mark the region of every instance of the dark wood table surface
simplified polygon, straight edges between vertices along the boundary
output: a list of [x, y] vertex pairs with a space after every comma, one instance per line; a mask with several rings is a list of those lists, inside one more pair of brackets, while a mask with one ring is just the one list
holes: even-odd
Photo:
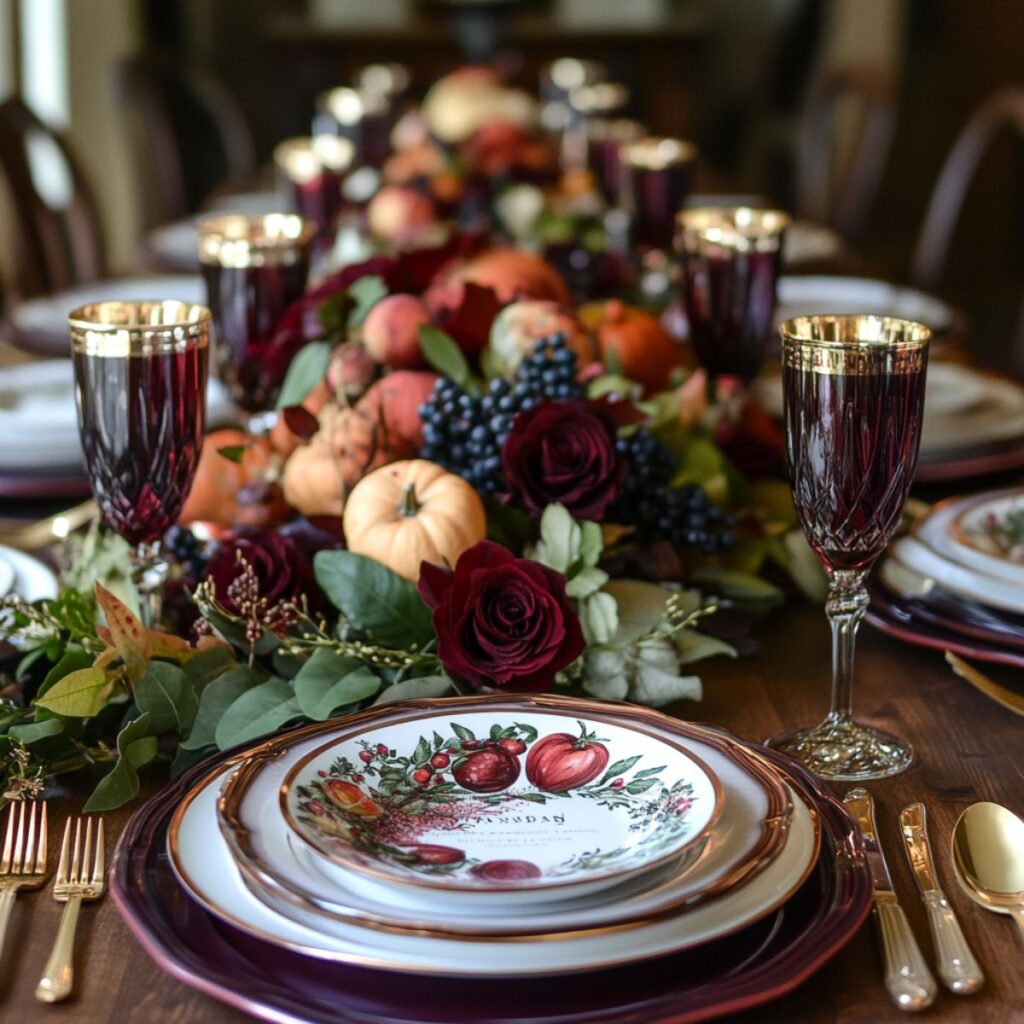
[[[923, 911], [897, 840], [897, 813], [907, 802], [926, 802], [941, 880], [988, 979], [978, 996], [960, 998], [943, 990], [923, 1019], [978, 1024], [1024, 1021], [1024, 954], [1011, 919], [977, 909], [958, 889], [950, 864], [949, 837], [958, 813], [975, 800], [994, 800], [1024, 814], [1024, 729], [1021, 721], [956, 678], [937, 653], [910, 648], [864, 627], [860, 639], [855, 704], [863, 717], [913, 742], [919, 755], [916, 765], [904, 775], [871, 785], [878, 802], [879, 825], [897, 888], [929, 963], [934, 959]], [[58, 923], [59, 908], [43, 890], [18, 896], [0, 977], [0, 1021], [46, 1024], [238, 1024], [247, 1017], [187, 988], [159, 970], [136, 943], [109, 900], [83, 908], [78, 934], [76, 994], [64, 1005], [46, 1008], [32, 996]], [[764, 651], [733, 662], [721, 658], [700, 666], [705, 683], [705, 700], [674, 707], [681, 716], [725, 726], [746, 737], [759, 740], [785, 726], [808, 723], [822, 716], [828, 696], [829, 649], [823, 611], [798, 602], [766, 618], [756, 631]], [[888, 1003], [881, 980], [878, 950], [871, 925], [867, 925], [839, 955], [799, 989], [779, 1001], [730, 1019], [744, 1024], [814, 1022], [857, 1024], [906, 1019]], [[75, 784], [53, 797], [51, 823], [58, 828], [64, 813], [79, 809], [85, 787]], [[107, 815], [111, 833], [119, 833], [130, 810]], [[143, 797], [160, 788], [159, 768], [148, 776]], [[1010, 686], [1013, 677], [1001, 672], [999, 679]]]

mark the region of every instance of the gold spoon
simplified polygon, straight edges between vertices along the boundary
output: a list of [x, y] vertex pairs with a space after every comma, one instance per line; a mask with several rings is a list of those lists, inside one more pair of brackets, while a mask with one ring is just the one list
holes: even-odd
[[957, 880], [967, 894], [987, 910], [1012, 915], [1024, 941], [1024, 820], [1005, 807], [991, 802], [980, 802], [972, 805], [962, 813], [955, 826], [952, 841], [952, 855]]

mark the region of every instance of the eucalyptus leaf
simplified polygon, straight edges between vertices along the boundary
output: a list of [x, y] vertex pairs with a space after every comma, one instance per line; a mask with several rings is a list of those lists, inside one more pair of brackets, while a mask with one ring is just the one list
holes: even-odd
[[198, 709], [188, 736], [181, 744], [182, 748], [194, 750], [215, 746], [216, 729], [225, 711], [243, 694], [266, 680], [266, 673], [259, 669], [247, 666], [239, 666], [221, 675], [207, 685], [200, 696]]
[[201, 693], [208, 684], [236, 665], [235, 657], [230, 647], [218, 645], [205, 650], [201, 651], [182, 665], [183, 670], [197, 693]]
[[60, 718], [56, 717], [38, 721], [25, 723], [12, 726], [8, 731], [8, 735], [23, 745], [30, 748], [35, 744], [61, 734], [65, 731], [65, 723]]
[[348, 326], [358, 326], [362, 324], [374, 305], [389, 294], [389, 290], [383, 278], [378, 275], [368, 275], [358, 279], [349, 286], [347, 293], [354, 304], [348, 316]]
[[387, 647], [406, 648], [411, 644], [424, 645], [434, 636], [430, 613], [413, 584], [373, 559], [347, 551], [325, 550], [315, 554], [314, 567], [317, 581], [333, 604], [356, 626], [366, 632], [373, 641]]
[[618, 610], [615, 598], [607, 592], [601, 591], [591, 594], [578, 603], [578, 612], [580, 621], [588, 646], [610, 643], [618, 630]]
[[63, 716], [79, 718], [86, 718], [94, 716], [102, 709], [115, 686], [114, 681], [108, 678], [103, 670], [91, 667], [71, 672], [53, 684], [44, 696], [35, 700], [35, 705]]
[[403, 681], [385, 688], [374, 702], [374, 706], [396, 703], [407, 699], [440, 697], [452, 692], [453, 684], [447, 676], [433, 675]]
[[223, 712], [215, 729], [215, 741], [218, 748], [224, 750], [275, 732], [287, 723], [303, 717], [292, 686], [280, 679], [272, 678], [238, 696]]
[[604, 543], [600, 524], [590, 521], [580, 522], [581, 532], [579, 555], [586, 566], [597, 566], [603, 551]]
[[532, 556], [534, 560], [558, 572], [567, 573], [572, 565], [579, 559], [582, 534], [581, 528], [573, 519], [565, 507], [556, 502], [547, 506], [543, 511], [540, 522], [540, 539], [535, 546]]
[[100, 782], [83, 808], [85, 812], [107, 811], [121, 806], [133, 798], [138, 792], [140, 785], [137, 773], [139, 769], [153, 760], [157, 753], [157, 739], [150, 734], [151, 722], [149, 714], [143, 714], [123, 727], [117, 738], [118, 759], [114, 767]]
[[697, 569], [690, 577], [690, 582], [710, 595], [721, 597], [743, 605], [761, 608], [771, 608], [783, 603], [784, 596], [781, 590], [758, 576], [738, 570], [719, 567], [708, 566]]
[[567, 582], [566, 593], [571, 597], [577, 599], [585, 598], [596, 593], [608, 582], [610, 576], [604, 571], [592, 566], [585, 566], [571, 575]]
[[308, 343], [298, 351], [290, 363], [275, 406], [278, 410], [301, 404], [319, 382], [324, 379], [330, 362], [331, 346], [327, 341]]
[[363, 700], [377, 693], [380, 687], [380, 680], [369, 668], [356, 658], [347, 658], [327, 649], [316, 650], [294, 679], [295, 697], [304, 716], [317, 721], [327, 720], [338, 709]]
[[152, 661], [147, 668], [146, 673], [135, 689], [135, 702], [139, 710], [150, 714], [153, 732], [157, 735], [173, 731], [186, 735], [195, 720], [198, 707], [198, 698], [193, 684], [182, 669], [165, 662]]
[[172, 781], [212, 754], [216, 752], [216, 748], [212, 745], [196, 749], [191, 749], [179, 746], [169, 768], [169, 776]]

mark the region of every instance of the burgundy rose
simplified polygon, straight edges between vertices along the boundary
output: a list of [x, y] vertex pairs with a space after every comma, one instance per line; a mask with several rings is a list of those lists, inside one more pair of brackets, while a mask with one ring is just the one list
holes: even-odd
[[577, 401], [546, 401], [517, 416], [503, 447], [503, 465], [509, 500], [537, 516], [549, 504], [561, 502], [575, 518], [599, 521], [608, 507], [619, 496], [624, 480], [627, 465], [616, 449], [616, 427], [613, 417], [599, 405]]
[[418, 590], [433, 613], [433, 623], [438, 639], [438, 657], [452, 677], [474, 686], [490, 685], [535, 691], [548, 688], [557, 672], [574, 661], [585, 649], [581, 627], [566, 595], [564, 576], [528, 559], [520, 559], [497, 543], [482, 540], [459, 557], [453, 571], [422, 562]]
[[283, 601], [296, 601], [304, 595], [313, 609], [320, 607], [325, 599], [315, 579], [311, 562], [302, 545], [288, 535], [275, 531], [256, 528], [244, 528], [228, 534], [217, 544], [206, 566], [204, 576], [215, 584], [218, 603], [229, 613], [238, 614], [240, 609], [228, 590], [241, 573], [239, 554], [251, 565], [258, 581], [260, 595], [271, 606]]

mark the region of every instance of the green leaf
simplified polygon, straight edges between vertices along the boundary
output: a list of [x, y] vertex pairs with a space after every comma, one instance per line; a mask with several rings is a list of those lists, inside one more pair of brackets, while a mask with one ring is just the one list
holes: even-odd
[[344, 657], [325, 648], [315, 651], [294, 679], [295, 697], [304, 716], [316, 721], [327, 720], [339, 708], [356, 703], [377, 693], [380, 687], [380, 679], [357, 658]]
[[424, 324], [419, 327], [419, 342], [421, 351], [428, 364], [439, 373], [451, 380], [462, 388], [467, 388], [473, 384], [472, 373], [465, 357], [458, 345], [447, 333], [434, 325]]
[[634, 780], [649, 778], [657, 775], [663, 771], [667, 766], [663, 765], [641, 770], [637, 772], [634, 777]]
[[603, 551], [604, 544], [601, 528], [597, 522], [584, 521], [580, 523], [581, 537], [579, 548], [579, 555], [585, 566], [597, 566]]
[[219, 749], [224, 750], [275, 732], [287, 723], [302, 717], [302, 712], [291, 686], [280, 679], [272, 678], [266, 682], [245, 691], [223, 712], [215, 730], [215, 741]]
[[13, 726], [8, 730], [8, 735], [26, 747], [30, 747], [44, 739], [48, 739], [60, 734], [65, 730], [66, 724], [61, 718], [56, 717], [34, 722], [30, 722]]
[[635, 795], [643, 792], [655, 785], [658, 780], [654, 779], [636, 779], [628, 783], [624, 788], [628, 793]]
[[235, 656], [229, 647], [219, 645], [202, 651], [191, 658], [181, 666], [197, 693], [201, 693], [208, 684], [236, 665]]
[[140, 711], [150, 713], [152, 730], [155, 735], [176, 731], [183, 735], [187, 734], [195, 719], [198, 707], [198, 700], [194, 686], [182, 669], [164, 662], [153, 661], [149, 665], [144, 676], [135, 689], [135, 702]]
[[613, 763], [606, 771], [598, 784], [601, 785], [614, 778], [624, 774], [631, 768], [641, 759], [642, 755], [636, 755], [627, 758], [621, 759]]
[[582, 530], [562, 504], [555, 503], [547, 506], [542, 514], [540, 522], [540, 539], [536, 545], [532, 555], [533, 559], [558, 572], [567, 573], [572, 565], [579, 559], [582, 536]]
[[245, 666], [240, 666], [225, 673], [207, 685], [201, 695], [197, 712], [187, 739], [180, 745], [186, 749], [195, 750], [215, 746], [216, 729], [224, 713], [240, 696], [266, 679], [266, 674], [262, 670]]
[[710, 566], [697, 569], [690, 577], [690, 582], [710, 595], [721, 597], [740, 604], [762, 608], [773, 608], [783, 603], [784, 596], [781, 590], [758, 576], [738, 570]]
[[95, 658], [83, 650], [66, 650], [60, 659], [49, 671], [40, 685], [37, 694], [37, 702], [57, 681], [73, 672], [91, 667]]
[[325, 550], [315, 554], [314, 565], [317, 581], [333, 603], [351, 623], [368, 634], [372, 640], [386, 647], [405, 648], [412, 644], [423, 645], [434, 637], [430, 613], [413, 584], [373, 559], [347, 551]]
[[413, 752], [411, 759], [415, 764], [423, 764], [428, 760], [431, 754], [431, 748], [426, 738], [421, 736]]
[[615, 598], [607, 592], [599, 591], [588, 596], [579, 602], [578, 611], [580, 621], [588, 646], [599, 644], [606, 644], [612, 641], [618, 628], [618, 610]]
[[540, 793], [528, 792], [515, 795], [517, 799], [523, 800], [534, 803], [542, 804], [546, 804], [547, 800], [547, 797]]
[[174, 780], [207, 757], [216, 752], [216, 748], [211, 745], [197, 749], [190, 749], [179, 745], [169, 769], [169, 778]]
[[114, 767], [100, 782], [83, 808], [84, 812], [107, 811], [119, 807], [133, 798], [138, 792], [140, 784], [137, 773], [139, 769], [153, 760], [157, 753], [157, 739], [150, 735], [151, 722], [149, 714], [143, 714], [125, 726], [117, 736], [117, 746], [119, 757]]
[[245, 453], [251, 446], [247, 443], [243, 444], [229, 445], [217, 449], [217, 453], [228, 461], [240, 465], [243, 460]]
[[322, 341], [307, 344], [297, 352], [287, 370], [276, 404], [278, 410], [301, 404], [317, 384], [325, 377], [330, 361], [332, 345], [328, 342]]
[[408, 699], [443, 696], [452, 690], [453, 684], [448, 677], [440, 675], [433, 675], [403, 681], [392, 685], [385, 688], [374, 702], [374, 706], [396, 703]]
[[472, 730], [457, 723], [453, 722], [451, 724], [453, 731], [458, 738], [463, 741], [476, 739], [475, 735]]
[[114, 688], [115, 682], [108, 678], [103, 670], [90, 667], [73, 671], [52, 685], [45, 696], [36, 700], [35, 705], [66, 717], [85, 718], [94, 716], [103, 708]]
[[585, 566], [571, 575], [567, 582], [566, 592], [571, 598], [582, 599], [595, 595], [608, 581], [610, 576], [604, 571], [592, 566]]
[[363, 323], [366, 317], [374, 305], [389, 294], [389, 290], [382, 277], [375, 275], [369, 275], [358, 279], [349, 286], [347, 293], [354, 304], [348, 316], [348, 326], [358, 326]]

